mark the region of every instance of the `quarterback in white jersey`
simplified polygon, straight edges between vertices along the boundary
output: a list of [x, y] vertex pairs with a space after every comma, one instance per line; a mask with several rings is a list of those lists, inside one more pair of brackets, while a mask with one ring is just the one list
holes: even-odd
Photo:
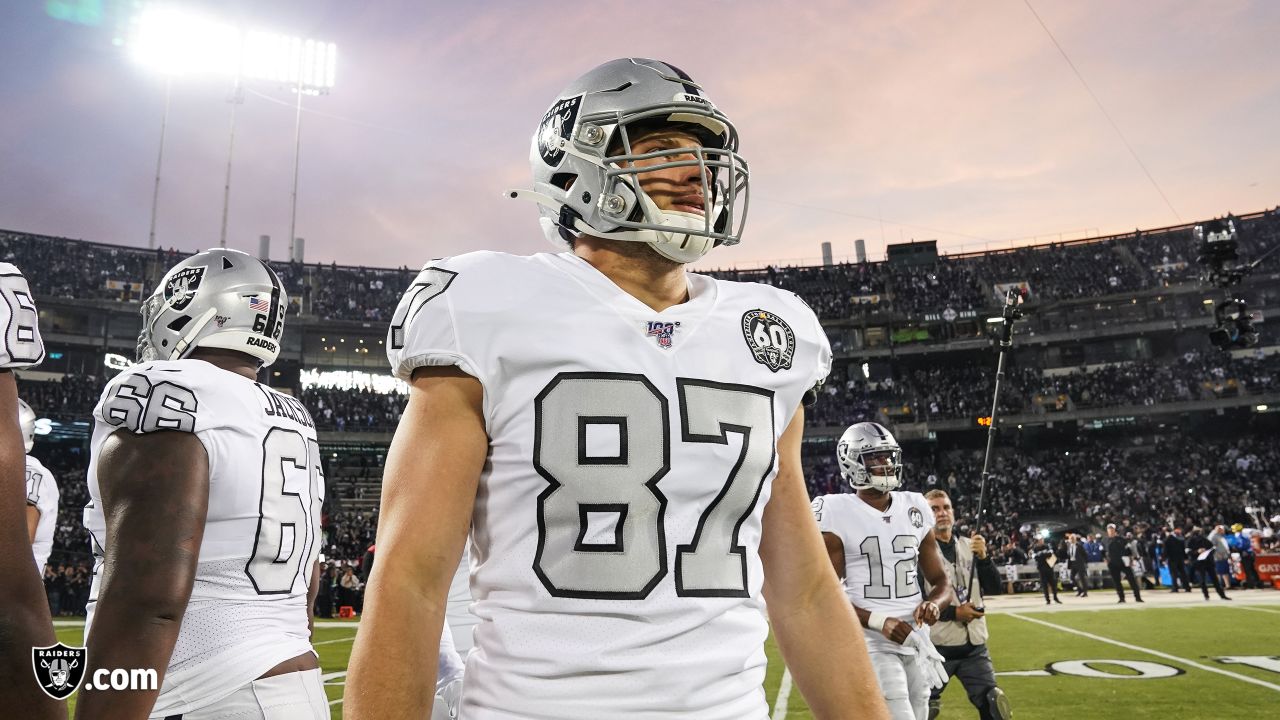
[[258, 369], [277, 357], [287, 299], [274, 272], [259, 260], [239, 251], [209, 250], [182, 261], [168, 272], [153, 296], [144, 303], [138, 364], [110, 380], [95, 411], [88, 478], [91, 500], [85, 510], [85, 524], [92, 535], [97, 561], [85, 628], [90, 668], [157, 668], [161, 681], [159, 692], [84, 692], [77, 706], [77, 717], [122, 716], [200, 720], [219, 718], [328, 718], [328, 709], [310, 636], [310, 612], [317, 583], [323, 479], [314, 424], [301, 402], [255, 381]]
[[43, 574], [45, 565], [52, 549], [54, 531], [56, 526], [60, 492], [55, 477], [39, 460], [29, 454], [33, 448], [36, 416], [28, 404], [19, 399], [19, 418], [27, 455], [25, 461], [27, 517], [32, 549], [37, 570]]
[[33, 549], [29, 518], [32, 511], [23, 488], [25, 462], [24, 430], [19, 420], [19, 402], [13, 370], [33, 367], [45, 358], [44, 346], [38, 330], [38, 314], [29, 285], [19, 269], [10, 263], [0, 263], [0, 418], [9, 418], [0, 423], [0, 579], [0, 653], [0, 675], [11, 680], [0, 684], [0, 705], [4, 715], [38, 720], [66, 717], [65, 705], [45, 693], [32, 670], [32, 648], [46, 648], [57, 644], [41, 579], [32, 562]]
[[[416, 666], [436, 660], [430, 642], [443, 620], [447, 589], [469, 530], [476, 646], [468, 656], [460, 717], [470, 720], [653, 718], [760, 720], [769, 717], [764, 695], [765, 599], [784, 656], [817, 717], [884, 717], [856, 622], [825, 560], [800, 474], [801, 401], [829, 372], [830, 348], [815, 315], [797, 296], [768, 286], [715, 280], [684, 269], [715, 244], [738, 240], [734, 193], [745, 193], [745, 172], [732, 127], [684, 73], [664, 62], [626, 58], [597, 67], [564, 92], [534, 137], [535, 198], [546, 205], [554, 240], [563, 227], [574, 251], [525, 257], [480, 251], [429, 263], [403, 297], [390, 326], [387, 352], [395, 374], [411, 384], [410, 399], [388, 456], [375, 564], [348, 677], [343, 711], [352, 719], [420, 716], [430, 696]], [[818, 636], [833, 627], [841, 641], [829, 645]], [[424, 638], [406, 635], [405, 626], [426, 626]]]
[[[901, 451], [890, 432], [875, 422], [864, 422], [848, 427], [836, 447], [841, 473], [857, 492], [826, 495], [815, 499], [812, 506], [834, 569], [844, 581], [846, 592], [867, 632], [865, 636], [879, 682], [894, 720], [926, 720], [931, 687], [945, 681], [945, 673], [940, 678], [941, 657], [931, 643], [926, 629], [912, 627], [936, 623], [941, 609], [950, 603], [951, 591], [934, 537], [934, 515], [921, 493], [894, 491], [900, 485]], [[923, 595], [919, 580], [921, 572], [932, 587], [927, 598]]]

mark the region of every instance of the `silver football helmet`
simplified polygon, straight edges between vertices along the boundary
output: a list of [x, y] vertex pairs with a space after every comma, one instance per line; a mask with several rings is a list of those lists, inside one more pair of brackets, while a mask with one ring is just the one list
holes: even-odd
[[28, 454], [32, 449], [34, 444], [35, 428], [37, 417], [34, 411], [29, 404], [19, 398], [18, 403], [18, 418], [25, 445], [25, 450]]
[[[854, 490], [871, 489], [888, 492], [900, 486], [902, 472], [901, 449], [892, 434], [880, 424], [873, 422], [862, 422], [850, 426], [843, 434], [837, 444], [837, 458], [842, 476]], [[867, 461], [869, 456], [876, 456], [877, 462], [869, 466]]]
[[142, 305], [142, 326], [137, 345], [137, 362], [182, 359], [198, 347], [230, 349], [254, 356], [265, 366], [272, 364], [279, 354], [288, 297], [277, 275], [267, 264], [244, 252], [226, 249], [211, 249], [194, 255], [180, 262], [168, 271], [153, 294]]
[[[648, 243], [658, 253], [681, 264], [696, 261], [718, 244], [733, 245], [740, 241], [748, 203], [748, 168], [738, 153], [738, 134], [731, 121], [706, 98], [700, 86], [681, 70], [667, 63], [641, 58], [625, 58], [608, 62], [584, 74], [565, 89], [545, 114], [532, 140], [530, 157], [534, 179], [534, 190], [508, 190], [510, 198], [531, 198], [540, 204], [541, 224], [548, 239], [558, 246], [582, 233], [604, 238]], [[676, 167], [696, 167], [702, 180], [702, 214], [661, 209], [641, 187], [639, 174]], [[664, 149], [640, 154], [633, 153], [632, 142], [643, 133], [670, 124], [690, 131], [701, 141], [701, 147]]]

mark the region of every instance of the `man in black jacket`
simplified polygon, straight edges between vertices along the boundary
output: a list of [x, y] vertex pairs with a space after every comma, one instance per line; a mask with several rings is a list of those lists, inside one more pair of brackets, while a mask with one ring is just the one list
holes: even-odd
[[1078, 535], [1074, 533], [1069, 533], [1061, 554], [1067, 563], [1076, 591], [1076, 597], [1087, 597], [1089, 585], [1088, 574], [1088, 559], [1087, 552]]
[[1175, 527], [1170, 534], [1166, 535], [1163, 545], [1164, 549], [1164, 560], [1170, 572], [1170, 583], [1172, 587], [1171, 592], [1179, 592], [1179, 583], [1186, 592], [1192, 591], [1186, 568], [1186, 542], [1183, 536], [1181, 527]]
[[1122, 576], [1128, 579], [1130, 587], [1137, 602], [1142, 603], [1140, 588], [1132, 569], [1132, 551], [1127, 541], [1119, 535], [1115, 523], [1107, 524], [1106, 557], [1109, 571], [1113, 580], [1120, 603], [1126, 603], [1126, 596], [1121, 582]]
[[1057, 594], [1057, 580], [1053, 568], [1057, 561], [1053, 550], [1043, 538], [1038, 538], [1032, 552], [1039, 575], [1041, 587], [1044, 594], [1046, 605], [1050, 604], [1050, 592], [1054, 602], [1061, 604]]
[[1195, 569], [1199, 576], [1200, 587], [1206, 600], [1210, 599], [1207, 587], [1206, 580], [1211, 581], [1219, 597], [1224, 600], [1231, 600], [1226, 594], [1223, 584], [1215, 571], [1214, 542], [1205, 536], [1202, 529], [1198, 527], [1193, 527], [1187, 545], [1187, 549], [1195, 559]]

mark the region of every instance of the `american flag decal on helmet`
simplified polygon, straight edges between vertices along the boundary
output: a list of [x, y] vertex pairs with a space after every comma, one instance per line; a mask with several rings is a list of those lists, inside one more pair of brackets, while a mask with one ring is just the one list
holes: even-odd
[[270, 308], [270, 304], [269, 301], [262, 299], [257, 296], [249, 296], [249, 306], [251, 310], [262, 312], [269, 312]]

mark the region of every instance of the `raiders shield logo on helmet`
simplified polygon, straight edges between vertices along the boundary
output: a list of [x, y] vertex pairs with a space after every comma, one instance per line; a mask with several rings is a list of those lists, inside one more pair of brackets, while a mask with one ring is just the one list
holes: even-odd
[[756, 361], [766, 366], [773, 372], [791, 368], [795, 349], [795, 336], [789, 325], [774, 313], [756, 308], [745, 313], [742, 318], [742, 329], [746, 343]]
[[166, 303], [175, 310], [184, 310], [191, 302], [201, 284], [206, 268], [205, 266], [196, 266], [182, 269], [167, 280], [164, 290], [164, 296]]
[[44, 692], [55, 699], [60, 700], [67, 698], [79, 687], [85, 671], [87, 652], [85, 647], [71, 647], [61, 643], [52, 646], [32, 648], [32, 663], [36, 679]]
[[569, 140], [577, 119], [582, 97], [582, 95], [560, 100], [549, 109], [540, 123], [538, 131], [538, 143], [539, 151], [544, 162], [553, 167], [559, 164], [564, 155], [564, 150], [560, 148], [560, 140]]

